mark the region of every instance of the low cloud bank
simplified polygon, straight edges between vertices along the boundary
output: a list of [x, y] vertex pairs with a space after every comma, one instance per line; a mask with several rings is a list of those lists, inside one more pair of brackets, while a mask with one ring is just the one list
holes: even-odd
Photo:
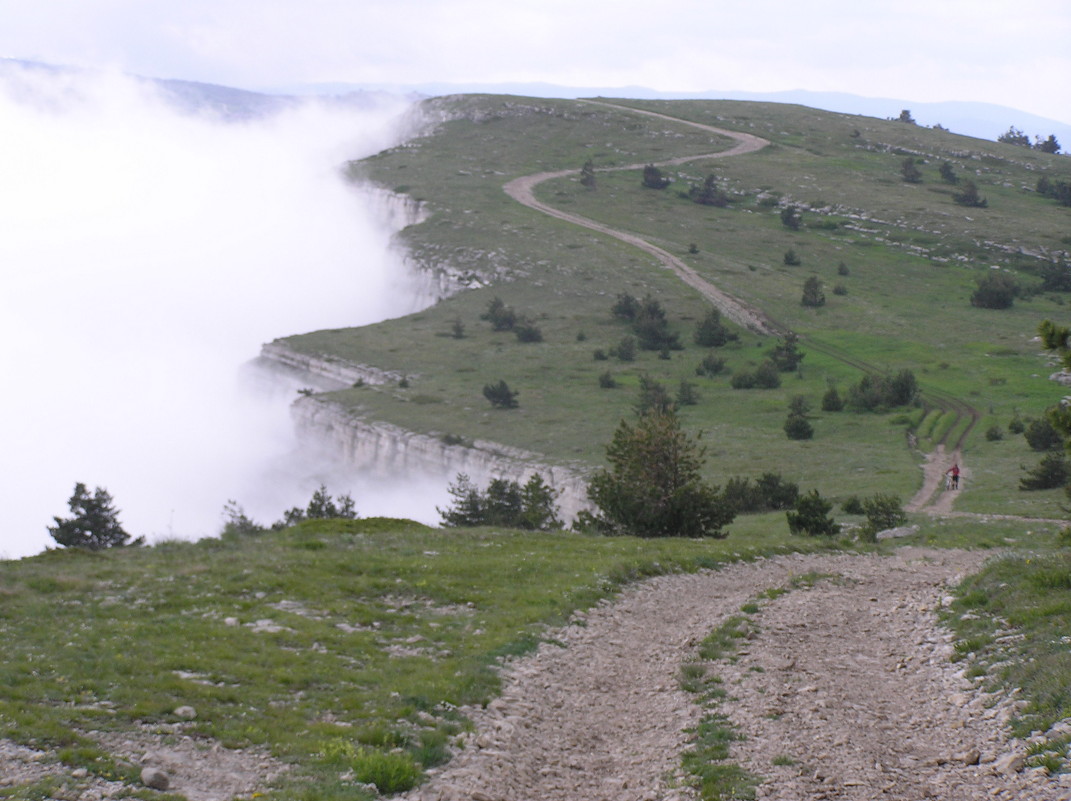
[[[361, 498], [361, 483], [295, 456], [287, 408], [295, 387], [278, 384], [273, 392], [243, 378], [242, 366], [273, 338], [311, 330], [358, 325], [408, 313], [427, 303], [405, 274], [369, 201], [339, 177], [343, 161], [368, 155], [397, 142], [407, 103], [399, 100], [362, 108], [308, 101], [268, 116], [236, 121], [170, 106], [150, 85], [115, 75], [11, 71], [0, 77], [0, 151], [3, 291], [0, 295], [0, 366], [6, 387], [0, 402], [0, 506], [4, 513], [0, 556], [19, 557], [53, 544], [46, 530], [54, 515], [67, 515], [66, 502], [76, 481], [109, 489], [121, 511], [120, 521], [134, 536], [195, 538], [220, 532], [222, 504], [234, 497], [263, 523], [279, 518], [286, 507], [305, 503], [319, 480], [351, 481], [351, 485], [327, 487], [334, 494], [352, 491], [361, 514], [390, 514], [381, 502], [389, 493]], [[394, 509], [412, 510], [403, 496]]]

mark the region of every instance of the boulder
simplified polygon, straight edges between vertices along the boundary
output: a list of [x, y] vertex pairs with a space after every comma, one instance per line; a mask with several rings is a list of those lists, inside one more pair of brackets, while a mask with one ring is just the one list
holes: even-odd
[[146, 767], [141, 770], [140, 779], [142, 784], [150, 788], [163, 791], [168, 789], [170, 785], [170, 781], [166, 773], [159, 769], [154, 767]]

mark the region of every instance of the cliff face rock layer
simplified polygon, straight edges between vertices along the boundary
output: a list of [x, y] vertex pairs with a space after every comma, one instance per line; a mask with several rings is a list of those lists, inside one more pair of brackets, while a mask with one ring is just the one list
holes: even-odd
[[[483, 487], [493, 477], [523, 483], [537, 473], [559, 493], [558, 502], [561, 518], [571, 522], [581, 510], [589, 509], [584, 476], [576, 470], [544, 463], [540, 455], [488, 441], [452, 443], [435, 434], [417, 433], [392, 424], [368, 419], [354, 411], [316, 396], [302, 397], [291, 406], [297, 437], [357, 470], [366, 471], [382, 477], [423, 475], [450, 482], [461, 472]], [[399, 371], [349, 362], [329, 355], [300, 353], [280, 340], [263, 345], [259, 362], [262, 366], [280, 369], [320, 390], [341, 389], [360, 383], [375, 385], [398, 382], [405, 376]], [[417, 278], [422, 295], [441, 298], [482, 283], [474, 273], [439, 260], [426, 250], [418, 254], [403, 252], [402, 263]], [[422, 203], [378, 187], [365, 187], [373, 210], [381, 224], [395, 232], [423, 221], [428, 214]]]
[[462, 472], [481, 486], [493, 477], [525, 483], [536, 472], [560, 494], [558, 500], [561, 518], [571, 522], [581, 510], [589, 508], [586, 498], [586, 481], [579, 472], [563, 467], [544, 464], [537, 454], [491, 442], [479, 440], [458, 444], [448, 443], [435, 434], [416, 433], [392, 424], [368, 419], [336, 403], [311, 396], [299, 398], [291, 408], [298, 438], [323, 448], [330, 455], [359, 470], [366, 470], [379, 476], [426, 475], [453, 479]]

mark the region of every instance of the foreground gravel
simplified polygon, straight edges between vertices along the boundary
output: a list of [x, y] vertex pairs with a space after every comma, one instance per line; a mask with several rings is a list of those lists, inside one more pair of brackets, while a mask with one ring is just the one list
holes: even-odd
[[990, 798], [1041, 801], [1071, 798], [1071, 791], [1037, 770], [1022, 769], [1022, 744], [1008, 741], [1006, 723], [1014, 705], [981, 692], [951, 660], [950, 636], [937, 627], [936, 614], [951, 584], [981, 567], [985, 553], [904, 548], [891, 557], [850, 555], [784, 556], [699, 574], [660, 577], [630, 589], [623, 596], [582, 615], [531, 656], [508, 668], [504, 695], [483, 710], [467, 710], [478, 725], [463, 751], [427, 784], [403, 797], [415, 801], [670, 801], [695, 797], [679, 775], [680, 755], [702, 711], [676, 685], [681, 663], [695, 658], [698, 641], [765, 590], [787, 586], [796, 576], [825, 575], [761, 605], [752, 618], [760, 632], [744, 643], [735, 661], [713, 665], [731, 697], [719, 705], [746, 738], [733, 746], [733, 761], [764, 779], [755, 792], [759, 799], [938, 799], [949, 801]]
[[[949, 600], [947, 588], [982, 566], [986, 553], [903, 548], [892, 555], [787, 555], [693, 575], [665, 576], [638, 584], [554, 632], [535, 654], [510, 664], [504, 672], [504, 694], [485, 709], [464, 709], [477, 725], [461, 751], [423, 786], [401, 797], [407, 801], [682, 801], [695, 797], [680, 772], [680, 757], [704, 711], [676, 685], [681, 663], [695, 660], [698, 642], [746, 603], [758, 600], [759, 611], [746, 615], [754, 631], [731, 660], [706, 665], [729, 693], [715, 711], [728, 716], [744, 739], [732, 745], [732, 760], [760, 778], [755, 797], [783, 801], [826, 799], [1069, 801], [1071, 787], [1023, 765], [1023, 744], [1008, 740], [1006, 724], [1015, 702], [985, 694], [951, 660], [951, 637], [936, 625], [936, 610]], [[145, 731], [100, 738], [104, 748], [134, 764], [160, 766], [171, 778], [170, 790], [194, 801], [228, 801], [264, 789], [284, 768], [263, 754], [224, 751], [180, 736]], [[106, 799], [126, 794], [125, 785], [67, 771], [49, 755], [0, 740], [0, 789], [56, 775], [66, 775], [64, 798]], [[769, 601], [765, 590], [793, 587]]]

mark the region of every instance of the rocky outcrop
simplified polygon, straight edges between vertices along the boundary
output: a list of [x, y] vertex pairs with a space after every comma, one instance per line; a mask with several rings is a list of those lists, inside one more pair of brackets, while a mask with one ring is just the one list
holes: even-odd
[[353, 386], [357, 384], [374, 384], [396, 383], [404, 377], [400, 371], [385, 370], [371, 366], [356, 364], [331, 355], [311, 354], [303, 353], [293, 350], [281, 340], [262, 345], [260, 362], [272, 367], [280, 367], [291, 373], [307, 374], [321, 380], [312, 382], [325, 389], [339, 389]]
[[[571, 522], [581, 510], [588, 508], [585, 477], [579, 470], [545, 464], [540, 455], [488, 441], [451, 442], [436, 434], [419, 434], [391, 424], [367, 419], [341, 405], [313, 397], [302, 397], [291, 407], [298, 437], [353, 467], [383, 476], [423, 474], [450, 482], [461, 472], [481, 486], [494, 477], [524, 483], [536, 472], [559, 493], [560, 516]], [[341, 389], [360, 384], [380, 385], [397, 383], [407, 376], [400, 371], [350, 362], [329, 354], [302, 353], [290, 347], [284, 339], [263, 345], [257, 365], [283, 372], [317, 390]], [[482, 279], [471, 270], [431, 256], [431, 250], [418, 255], [407, 251], [402, 256], [403, 262], [422, 283], [422, 295], [441, 298], [481, 283]], [[407, 196], [369, 185], [364, 187], [381, 224], [396, 232], [425, 220], [428, 213], [425, 205]]]
[[546, 464], [538, 454], [483, 440], [455, 443], [438, 434], [417, 433], [389, 423], [367, 419], [358, 412], [322, 398], [311, 396], [301, 398], [292, 405], [292, 413], [299, 439], [314, 443], [347, 464], [382, 476], [424, 474], [453, 480], [460, 472], [482, 485], [494, 477], [523, 483], [537, 473], [560, 494], [558, 502], [562, 519], [573, 520], [580, 511], [589, 507], [586, 498], [586, 480], [578, 469]]

